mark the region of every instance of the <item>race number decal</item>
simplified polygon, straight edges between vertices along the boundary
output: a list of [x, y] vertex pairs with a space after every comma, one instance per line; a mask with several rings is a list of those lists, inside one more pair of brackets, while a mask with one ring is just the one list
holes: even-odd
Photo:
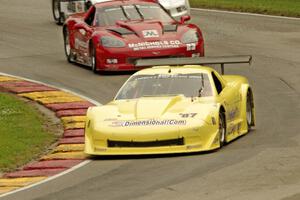
[[196, 43], [189, 43], [191, 44], [186, 44], [187, 47], [187, 51], [192, 51], [196, 50]]

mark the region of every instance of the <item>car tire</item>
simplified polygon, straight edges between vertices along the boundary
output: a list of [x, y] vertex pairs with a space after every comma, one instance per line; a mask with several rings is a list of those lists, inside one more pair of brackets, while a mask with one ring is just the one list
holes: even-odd
[[254, 105], [253, 102], [253, 96], [251, 90], [248, 90], [247, 94], [246, 107], [246, 119], [247, 123], [248, 131], [250, 131], [254, 123], [253, 106]]
[[64, 42], [64, 48], [66, 57], [68, 61], [68, 62], [72, 63], [71, 45], [70, 44], [69, 32], [67, 27], [65, 27], [63, 28]]
[[226, 125], [225, 114], [221, 112], [220, 111], [219, 118], [219, 140], [220, 148], [222, 148], [226, 143]]
[[96, 50], [92, 44], [91, 49], [91, 60], [92, 70], [96, 75], [98, 73], [97, 66], [96, 51]]
[[52, 9], [53, 17], [56, 23], [56, 24], [61, 25], [63, 24], [63, 20], [61, 14], [60, 4], [60, 0], [52, 0]]

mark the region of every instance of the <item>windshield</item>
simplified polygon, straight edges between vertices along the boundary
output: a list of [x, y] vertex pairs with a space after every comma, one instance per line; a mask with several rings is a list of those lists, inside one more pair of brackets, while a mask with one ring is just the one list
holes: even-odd
[[187, 97], [195, 97], [202, 96], [200, 97], [208, 96], [212, 96], [212, 90], [210, 82], [207, 74], [201, 73], [195, 73], [191, 74], [176, 74], [171, 75], [167, 74], [145, 75], [140, 75], [134, 76], [122, 87], [121, 91], [117, 94], [116, 100], [125, 99], [133, 99], [142, 97], [153, 96], [164, 96], [179, 95], [183, 95]]
[[137, 5], [132, 5], [107, 7], [97, 8], [96, 21], [96, 26], [110, 26], [115, 25], [117, 21], [121, 21], [142, 20], [157, 20], [162, 22], [163, 23], [169, 23], [173, 21], [173, 20], [159, 5], [151, 4], [139, 4]]

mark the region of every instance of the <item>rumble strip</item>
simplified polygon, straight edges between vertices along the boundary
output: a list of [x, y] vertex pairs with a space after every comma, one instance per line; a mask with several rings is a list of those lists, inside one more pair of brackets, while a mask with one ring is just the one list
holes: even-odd
[[36, 184], [41, 181], [44, 181], [50, 177], [64, 172], [85, 161], [87, 158], [83, 151], [84, 147], [84, 137], [85, 115], [89, 106], [94, 106], [94, 104], [82, 98], [70, 93], [45, 85], [13, 77], [0, 75], [0, 89], [6, 91], [10, 92], [39, 103], [56, 113], [56, 116], [61, 119], [64, 129], [63, 137], [59, 139], [57, 147], [50, 153], [44, 156], [37, 161], [26, 165], [21, 169], [14, 172], [4, 174], [0, 179], [0, 196], [12, 191], [26, 187], [32, 184]]

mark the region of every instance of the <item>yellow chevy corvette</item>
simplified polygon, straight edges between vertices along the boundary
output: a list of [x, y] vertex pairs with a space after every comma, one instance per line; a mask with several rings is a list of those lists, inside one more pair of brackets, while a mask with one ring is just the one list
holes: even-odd
[[[224, 72], [224, 64], [243, 63], [250, 62], [252, 56], [239, 56], [235, 57], [196, 58], [182, 59], [167, 59], [149, 60], [145, 63], [137, 64], [137, 67], [155, 65], [156, 67], [141, 70], [130, 77], [127, 82], [123, 85], [113, 101], [104, 106], [92, 107], [88, 109], [85, 131], [85, 153], [92, 155], [128, 155], [196, 152], [214, 150], [242, 135], [247, 133], [255, 123], [253, 93], [248, 81], [245, 77], [234, 75], [221, 75], [215, 70], [209, 67], [200, 66], [199, 64], [221, 64]], [[174, 66], [159, 66], [168, 63]]]

